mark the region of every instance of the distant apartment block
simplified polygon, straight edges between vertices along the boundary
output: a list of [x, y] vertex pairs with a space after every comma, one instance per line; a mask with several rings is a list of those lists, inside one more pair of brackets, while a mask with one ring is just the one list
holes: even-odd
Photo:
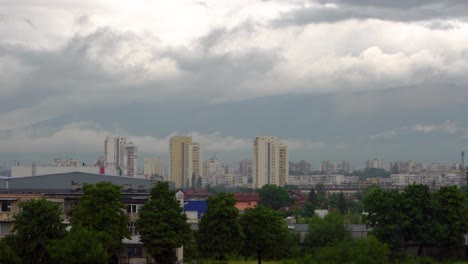
[[144, 174], [145, 178], [149, 178], [153, 175], [157, 175], [163, 177], [164, 175], [164, 170], [163, 161], [158, 157], [153, 157], [149, 158], [144, 158]]
[[169, 146], [170, 154], [170, 180], [175, 183], [176, 188], [184, 188], [192, 185], [192, 176], [195, 175], [195, 177], [202, 176], [203, 173], [202, 154], [201, 144], [192, 142], [192, 136], [174, 136], [170, 138]]
[[355, 183], [357, 177], [352, 176], [346, 177], [342, 175], [335, 175], [331, 174], [329, 175], [290, 175], [289, 178], [289, 184], [291, 185], [302, 186], [315, 186], [316, 184], [333, 185], [340, 185], [345, 183]]
[[346, 160], [338, 161], [326, 160], [321, 162], [321, 172], [325, 174], [344, 173], [351, 173], [353, 170], [351, 162]]
[[252, 177], [252, 161], [247, 159], [245, 159], [238, 162], [238, 173], [243, 176], [248, 178], [251, 177]]
[[290, 171], [299, 172], [303, 174], [307, 174], [307, 173], [311, 172], [312, 168], [310, 163], [304, 160], [302, 160], [296, 163], [292, 162], [289, 162], [289, 169]]
[[386, 170], [385, 162], [381, 159], [373, 159], [371, 160], [367, 160], [366, 163], [366, 169], [382, 169]]
[[402, 174], [409, 173], [413, 174], [424, 173], [457, 173], [459, 169], [459, 164], [455, 163], [451, 164], [431, 163], [423, 163], [417, 162], [413, 160], [406, 161], [400, 161], [390, 162], [389, 168], [392, 173], [396, 174], [400, 173]]
[[253, 188], [260, 188], [265, 185], [270, 184], [281, 186], [285, 185], [288, 181], [289, 176], [288, 149], [286, 144], [279, 142], [278, 137], [274, 136], [260, 136], [255, 138], [253, 145], [253, 160], [252, 164], [253, 184]]
[[106, 168], [114, 168], [119, 171], [119, 175], [124, 175], [133, 177], [137, 175], [137, 159], [138, 155], [137, 146], [129, 138], [125, 137], [106, 137], [104, 144], [104, 163]]
[[224, 165], [219, 159], [213, 157], [208, 160], [204, 162], [203, 166], [204, 166], [203, 185], [204, 186], [209, 185], [213, 186], [221, 184], [226, 184], [225, 174], [226, 176]]

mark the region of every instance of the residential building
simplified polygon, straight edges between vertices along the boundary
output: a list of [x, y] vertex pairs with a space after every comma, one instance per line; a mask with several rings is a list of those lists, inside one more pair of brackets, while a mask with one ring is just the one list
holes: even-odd
[[[260, 188], [265, 185], [269, 184], [278, 185], [285, 184], [289, 175], [288, 164], [288, 152], [286, 144], [279, 143], [278, 137], [274, 136], [260, 136], [255, 138], [253, 145], [253, 160], [252, 164], [253, 182], [253, 188]], [[280, 173], [280, 166], [282, 170], [287, 170]], [[282, 157], [280, 159], [280, 153], [282, 153]]]
[[242, 212], [246, 211], [244, 209], [253, 208], [258, 205], [260, 198], [260, 197], [258, 193], [234, 193], [234, 197], [236, 201], [235, 207], [241, 212]]
[[[151, 189], [157, 181], [125, 176], [121, 177], [75, 172], [66, 173], [14, 178], [4, 177], [0, 177], [0, 239], [10, 234], [13, 228], [15, 215], [20, 212], [19, 204], [24, 201], [43, 198], [59, 205], [62, 211], [62, 217], [66, 223], [69, 223], [69, 212], [72, 207], [78, 204], [79, 200], [83, 193], [81, 187], [85, 184], [95, 184], [99, 182], [110, 182], [121, 187], [122, 201], [126, 206], [129, 219], [128, 228], [131, 235], [130, 239], [125, 238], [121, 241], [126, 246], [119, 256], [119, 263], [150, 263], [154, 263], [152, 257], [148, 254], [140, 241], [140, 237], [136, 228], [136, 223], [139, 217], [138, 212], [142, 205], [147, 201]], [[177, 248], [176, 253], [179, 261], [181, 262], [183, 257], [182, 248]], [[170, 188], [174, 189], [172, 183]]]
[[310, 163], [304, 160], [300, 160], [300, 161], [296, 163], [294, 162], [289, 162], [289, 170], [296, 173], [303, 174], [307, 174], [312, 171], [312, 168]]
[[247, 159], [245, 159], [238, 162], [238, 173], [243, 176], [248, 178], [252, 177], [252, 161]]
[[389, 171], [393, 173], [414, 173], [417, 164], [415, 161], [411, 160], [407, 161], [400, 161], [390, 162], [389, 167]]
[[176, 188], [184, 188], [192, 185], [192, 176], [195, 175], [195, 177], [202, 176], [203, 172], [202, 161], [202, 155], [201, 144], [192, 142], [192, 136], [172, 136], [169, 143], [170, 155], [170, 180], [175, 183]]
[[385, 162], [381, 159], [373, 159], [371, 160], [367, 160], [366, 163], [366, 169], [386, 169]]
[[289, 178], [289, 162], [288, 147], [285, 143], [280, 143], [279, 148], [279, 186], [284, 186], [288, 184]]
[[162, 177], [165, 175], [164, 172], [164, 168], [162, 159], [158, 157], [151, 157], [149, 158], [144, 158], [144, 174], [145, 178], [149, 178], [153, 175], [157, 175]]
[[214, 157], [204, 162], [204, 174], [202, 178], [203, 178], [203, 186], [209, 185], [213, 186], [222, 184], [226, 184], [224, 164], [218, 159]]
[[106, 168], [114, 168], [118, 170], [120, 175], [130, 176], [133, 177], [137, 175], [137, 159], [138, 155], [137, 148], [136, 144], [126, 137], [106, 137], [104, 144], [104, 164]]
[[326, 160], [321, 162], [321, 172], [325, 174], [342, 173], [351, 173], [353, 170], [351, 162], [346, 160], [338, 161]]

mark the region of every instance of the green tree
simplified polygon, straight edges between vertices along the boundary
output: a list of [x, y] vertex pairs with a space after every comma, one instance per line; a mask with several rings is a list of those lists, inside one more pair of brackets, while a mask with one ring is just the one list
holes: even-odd
[[258, 206], [251, 209], [247, 209], [241, 217], [241, 224], [245, 235], [244, 250], [242, 251], [245, 256], [249, 256], [256, 255], [258, 264], [261, 264], [263, 256], [268, 256], [274, 258], [280, 257], [283, 252], [286, 248], [284, 243], [288, 238], [290, 232], [281, 214], [268, 207], [262, 206]]
[[389, 259], [390, 251], [389, 246], [385, 244], [380, 242], [375, 236], [370, 235], [370, 236], [363, 238], [359, 238], [354, 240], [350, 248], [350, 260], [357, 264], [384, 264], [389, 263]]
[[73, 226], [79, 225], [94, 233], [105, 249], [112, 258], [116, 258], [123, 247], [121, 240], [124, 238], [129, 238], [130, 234], [127, 227], [129, 219], [125, 211], [126, 207], [122, 202], [121, 189], [120, 187], [109, 182], [99, 182], [95, 184], [84, 184], [83, 189], [83, 194], [79, 201], [78, 205], [74, 206], [70, 212], [71, 216], [70, 221]]
[[380, 242], [373, 235], [365, 238], [359, 238], [355, 240], [343, 240], [335, 244], [321, 247], [316, 250], [315, 259], [316, 263], [345, 263], [368, 264], [384, 264], [389, 263], [389, 255], [390, 251], [387, 245]]
[[368, 192], [367, 192], [364, 199], [365, 211], [368, 213], [365, 219], [367, 225], [373, 228], [372, 233], [381, 241], [388, 244], [393, 252], [396, 252], [404, 246], [404, 232], [401, 225], [405, 220], [405, 216], [403, 210], [403, 199], [402, 194], [395, 190], [389, 191], [382, 190], [381, 188], [373, 188]]
[[347, 207], [345, 198], [343, 192], [340, 192], [337, 203], [337, 208], [339, 212], [343, 215], [345, 215], [347, 211]]
[[226, 255], [237, 253], [243, 246], [244, 235], [238, 218], [239, 214], [238, 209], [234, 207], [236, 202], [232, 194], [220, 193], [220, 194], [207, 198], [207, 208], [206, 213], [202, 216], [197, 234], [197, 243], [201, 254], [206, 257], [213, 257], [218, 260], [222, 261], [226, 260]]
[[421, 256], [423, 247], [435, 245], [440, 233], [440, 226], [438, 223], [436, 218], [437, 214], [437, 205], [435, 200], [427, 185], [419, 184], [413, 184], [406, 187], [402, 195], [403, 201], [402, 213], [404, 216], [404, 221], [400, 223], [403, 230], [405, 241], [411, 241], [419, 245], [418, 255]]
[[151, 174], [150, 179], [157, 180], [155, 179], [162, 180], [163, 180], [163, 177], [160, 175], [156, 173], [152, 173], [154, 174]]
[[109, 259], [106, 251], [93, 233], [79, 226], [74, 226], [68, 234], [62, 239], [52, 241], [48, 248], [52, 259], [55, 263], [70, 264], [90, 263], [101, 264], [108, 263]]
[[197, 177], [196, 188], [198, 189], [202, 189], [202, 177], [200, 176]]
[[5, 264], [20, 264], [22, 263], [21, 259], [13, 248], [12, 245], [14, 245], [13, 239], [16, 239], [12, 236], [8, 236], [0, 240], [0, 263]]
[[65, 227], [62, 223], [61, 214], [61, 210], [58, 205], [44, 199], [33, 199], [19, 204], [22, 210], [22, 211], [15, 216], [15, 224], [13, 229], [14, 237], [11, 241], [13, 242], [13, 248], [22, 259], [22, 263], [49, 263], [50, 261], [47, 246], [51, 240], [61, 238], [65, 233]]
[[191, 189], [195, 189], [196, 185], [196, 178], [197, 180], [195, 173], [192, 173], [191, 184]]
[[337, 244], [338, 242], [349, 239], [349, 232], [344, 225], [344, 221], [343, 217], [339, 213], [333, 212], [329, 212], [323, 219], [318, 216], [313, 216], [309, 224], [308, 232], [305, 237], [304, 244], [306, 251], [312, 252], [317, 248], [329, 245], [332, 246]]
[[317, 199], [316, 195], [315, 190], [313, 187], [309, 192], [307, 201], [304, 203], [303, 208], [303, 216], [308, 218], [313, 216], [315, 214], [315, 210], [317, 205]]
[[315, 188], [316, 192], [316, 198], [317, 202], [316, 207], [318, 209], [327, 209], [328, 206], [327, 201], [327, 197], [325, 188], [324, 184], [320, 183], [318, 185], [317, 183]]
[[169, 184], [166, 182], [159, 182], [152, 188], [150, 198], [142, 207], [139, 212], [139, 219], [137, 223], [138, 230], [141, 237], [141, 241], [150, 255], [159, 263], [174, 263], [176, 260], [175, 249], [182, 246], [184, 242], [189, 241], [191, 234], [190, 226], [187, 222], [187, 218], [180, 203], [175, 196], [175, 192], [169, 189]]
[[449, 251], [446, 255], [453, 256], [460, 255], [460, 251], [463, 247], [463, 235], [468, 233], [468, 208], [465, 204], [466, 198], [463, 192], [455, 186], [441, 187], [435, 195], [436, 198], [440, 207], [437, 214], [438, 216], [438, 220], [442, 230], [440, 240], [441, 245], [447, 247]]
[[260, 198], [260, 204], [266, 206], [267, 206], [276, 210], [283, 207], [290, 206], [292, 202], [292, 200], [289, 196], [288, 192], [285, 188], [274, 185], [264, 185], [261, 189], [256, 190], [259, 194]]

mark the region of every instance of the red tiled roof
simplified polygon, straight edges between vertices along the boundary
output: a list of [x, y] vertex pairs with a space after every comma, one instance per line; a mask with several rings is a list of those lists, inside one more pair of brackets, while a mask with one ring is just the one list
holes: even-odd
[[257, 203], [260, 199], [260, 198], [258, 193], [236, 193], [235, 192], [234, 197], [237, 202], [242, 202], [257, 201]]

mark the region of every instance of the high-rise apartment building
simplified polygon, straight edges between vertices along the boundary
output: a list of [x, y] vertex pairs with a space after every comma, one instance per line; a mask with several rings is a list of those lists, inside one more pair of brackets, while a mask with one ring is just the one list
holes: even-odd
[[209, 185], [213, 186], [221, 184], [225, 184], [225, 170], [224, 165], [221, 161], [216, 158], [212, 158], [204, 162], [204, 167], [203, 184], [204, 186], [209, 184]]
[[321, 169], [322, 173], [326, 174], [341, 173], [351, 173], [353, 170], [351, 162], [346, 160], [338, 161], [326, 160], [321, 162]]
[[170, 180], [174, 182], [176, 188], [184, 188], [192, 185], [191, 180], [193, 175], [197, 177], [202, 175], [202, 154], [201, 145], [197, 143], [192, 143], [192, 136], [172, 136], [169, 143], [170, 155]]
[[105, 167], [109, 167], [117, 169], [119, 171], [119, 175], [133, 176], [137, 176], [137, 159], [138, 155], [137, 146], [129, 138], [125, 137], [106, 137], [104, 144], [104, 154], [105, 152], [104, 161]]
[[243, 176], [248, 178], [252, 176], [252, 161], [250, 160], [245, 159], [238, 162], [238, 173]]
[[378, 169], [386, 169], [385, 162], [381, 159], [373, 159], [371, 160], [367, 160], [366, 163], [366, 168], [369, 169], [373, 169], [371, 168]]
[[288, 185], [289, 175], [289, 162], [288, 147], [285, 143], [280, 143], [279, 148], [279, 185], [284, 187], [287, 183]]
[[252, 163], [253, 185], [254, 188], [260, 188], [265, 185], [271, 184], [280, 186], [286, 184], [289, 176], [288, 151], [286, 144], [279, 143], [278, 137], [274, 136], [259, 136], [261, 137], [256, 137], [253, 146], [253, 159]]
[[150, 158], [144, 158], [144, 176], [148, 178], [155, 174], [162, 177], [163, 175], [164, 177], [164, 170], [163, 161], [158, 157], [152, 157]]

